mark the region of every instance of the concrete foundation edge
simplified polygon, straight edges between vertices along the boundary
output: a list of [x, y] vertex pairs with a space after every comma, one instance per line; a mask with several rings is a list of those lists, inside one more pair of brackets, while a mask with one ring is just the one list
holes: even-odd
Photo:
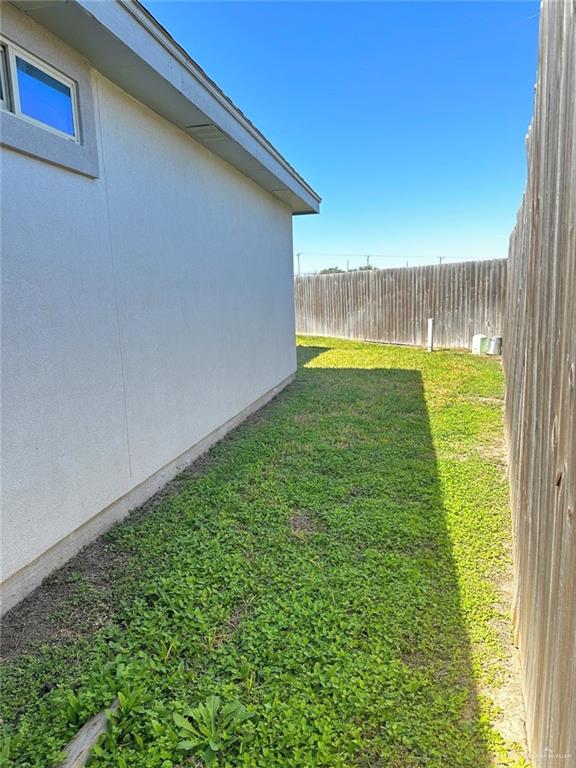
[[82, 549], [108, 530], [117, 522], [142, 505], [177, 475], [191, 464], [233, 429], [275, 397], [283, 389], [295, 379], [295, 373], [285, 379], [251, 404], [200, 441], [86, 522], [37, 558], [4, 581], [0, 586], [0, 614], [4, 614], [16, 605], [41, 584], [44, 579], [78, 553]]

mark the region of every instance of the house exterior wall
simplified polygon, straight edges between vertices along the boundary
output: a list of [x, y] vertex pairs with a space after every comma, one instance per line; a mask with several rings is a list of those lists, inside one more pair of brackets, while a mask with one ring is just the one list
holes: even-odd
[[[96, 179], [2, 147], [2, 283], [3, 287], [2, 572], [5, 610], [73, 551], [60, 544], [75, 535], [74, 551], [87, 542], [77, 531], [123, 498], [122, 515], [130, 508], [130, 493], [139, 487], [149, 495], [158, 485], [148, 481], [165, 467], [177, 468], [174, 462], [221, 429], [288, 380], [295, 370], [291, 213], [285, 205], [95, 71], [91, 71], [99, 171]], [[50, 39], [40, 26], [33, 34]]]

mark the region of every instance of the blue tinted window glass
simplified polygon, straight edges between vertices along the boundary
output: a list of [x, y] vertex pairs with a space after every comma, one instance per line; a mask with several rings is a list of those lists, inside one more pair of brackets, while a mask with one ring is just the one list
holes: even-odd
[[20, 108], [22, 113], [37, 120], [74, 137], [74, 127], [72, 95], [69, 87], [28, 62], [16, 57], [19, 95], [20, 95]]

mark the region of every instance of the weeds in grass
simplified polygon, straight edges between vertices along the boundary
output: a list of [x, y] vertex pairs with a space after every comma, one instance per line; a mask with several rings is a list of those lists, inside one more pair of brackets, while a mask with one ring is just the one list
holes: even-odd
[[[501, 615], [497, 585], [509, 568], [509, 524], [507, 490], [500, 460], [489, 449], [501, 441], [502, 374], [497, 362], [468, 355], [307, 338], [299, 350], [301, 364], [296, 382], [258, 415], [214, 448], [201, 473], [191, 469], [154, 505], [115, 527], [107, 537], [107, 546], [126, 567], [95, 594], [74, 597], [79, 623], [86, 608], [113, 595], [115, 609], [106, 625], [79, 639], [42, 647], [3, 666], [3, 717], [10, 730], [1, 753], [5, 765], [32, 768], [51, 766], [80, 723], [119, 698], [108, 733], [94, 751], [90, 768], [173, 768], [200, 757], [222, 768], [347, 768], [385, 765], [389, 768], [480, 768], [524, 765], [518, 748], [494, 729], [498, 714], [488, 693], [508, 679], [507, 619]], [[216, 701], [245, 703], [229, 710]], [[191, 745], [188, 758], [180, 747], [183, 741]], [[188, 710], [190, 700], [205, 703]]]
[[231, 702], [222, 706], [219, 696], [211, 695], [202, 703], [195, 708], [185, 710], [182, 714], [174, 713], [173, 718], [176, 725], [180, 730], [180, 736], [183, 740], [179, 742], [178, 748], [187, 751], [200, 752], [202, 760], [206, 768], [213, 768], [217, 763], [218, 753], [239, 739], [239, 727], [252, 717], [246, 708], [238, 702]]

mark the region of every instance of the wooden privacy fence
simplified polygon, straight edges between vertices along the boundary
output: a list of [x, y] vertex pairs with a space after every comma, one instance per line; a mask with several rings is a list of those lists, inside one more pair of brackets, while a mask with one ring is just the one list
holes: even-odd
[[501, 336], [506, 286], [506, 259], [420, 267], [352, 272], [338, 274], [296, 276], [295, 283], [296, 327], [297, 333], [412, 345], [426, 345], [427, 318], [435, 318], [434, 346], [452, 348], [470, 347], [474, 333]]
[[504, 362], [507, 388], [506, 417], [514, 526], [516, 589], [514, 605], [515, 625], [522, 663], [528, 737], [532, 763], [539, 768], [576, 768], [576, 114], [576, 5], [574, 0], [544, 0], [541, 11], [538, 78], [533, 119], [527, 142], [528, 179], [524, 198], [510, 244], [507, 297], [504, 330]]

